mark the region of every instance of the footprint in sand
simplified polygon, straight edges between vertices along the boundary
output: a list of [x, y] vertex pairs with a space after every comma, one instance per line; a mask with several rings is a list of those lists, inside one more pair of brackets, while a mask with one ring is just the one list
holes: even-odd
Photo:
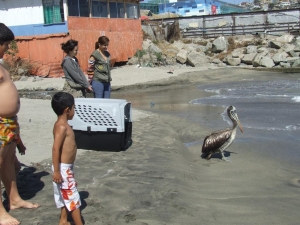
[[131, 221], [135, 221], [136, 219], [135, 215], [131, 214], [126, 214], [126, 216], [125, 214], [123, 218], [125, 219], [126, 223], [129, 223]]
[[293, 178], [295, 179], [291, 179], [289, 183], [293, 186], [298, 187], [300, 187], [300, 179], [298, 178]]

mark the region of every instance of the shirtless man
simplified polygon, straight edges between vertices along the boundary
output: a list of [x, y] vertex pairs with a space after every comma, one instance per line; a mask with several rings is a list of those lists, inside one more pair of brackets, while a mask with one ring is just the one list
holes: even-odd
[[[9, 73], [0, 63], [0, 176], [0, 185], [2, 180], [8, 196], [9, 202], [9, 209], [12, 210], [20, 208], [36, 208], [41, 205], [23, 200], [20, 196], [17, 189], [16, 178], [14, 164], [16, 148], [16, 143], [18, 139], [19, 129], [16, 115], [19, 112], [20, 104], [19, 96], [16, 88], [10, 77]], [[14, 35], [10, 29], [2, 23], [0, 23], [0, 58], [3, 58], [5, 52], [8, 50], [10, 42], [14, 39]], [[21, 223], [9, 214], [3, 206], [1, 194], [0, 197], [0, 225], [17, 225]]]

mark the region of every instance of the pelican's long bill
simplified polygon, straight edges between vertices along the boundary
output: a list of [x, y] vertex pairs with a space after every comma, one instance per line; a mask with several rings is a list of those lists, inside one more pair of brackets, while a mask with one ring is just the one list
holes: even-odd
[[237, 119], [237, 123], [239, 127], [239, 128], [243, 134], [243, 129], [241, 124], [238, 118]]

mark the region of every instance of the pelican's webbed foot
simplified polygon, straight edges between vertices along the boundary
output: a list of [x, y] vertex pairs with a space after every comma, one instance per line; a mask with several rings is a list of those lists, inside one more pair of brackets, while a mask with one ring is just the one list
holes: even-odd
[[222, 160], [229, 162], [231, 162], [231, 161], [230, 157], [222, 157]]
[[229, 157], [225, 157], [223, 153], [224, 152], [220, 152], [222, 156], [222, 160], [229, 162], [231, 162], [231, 159]]

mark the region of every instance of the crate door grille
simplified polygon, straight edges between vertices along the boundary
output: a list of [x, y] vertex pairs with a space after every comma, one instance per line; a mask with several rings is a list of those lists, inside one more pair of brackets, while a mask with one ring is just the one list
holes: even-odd
[[86, 123], [88, 123], [91, 125], [104, 126], [117, 127], [118, 125], [116, 121], [114, 119], [109, 113], [104, 110], [100, 108], [96, 108], [89, 105], [76, 105], [75, 108], [75, 112], [78, 117], [83, 121]]

